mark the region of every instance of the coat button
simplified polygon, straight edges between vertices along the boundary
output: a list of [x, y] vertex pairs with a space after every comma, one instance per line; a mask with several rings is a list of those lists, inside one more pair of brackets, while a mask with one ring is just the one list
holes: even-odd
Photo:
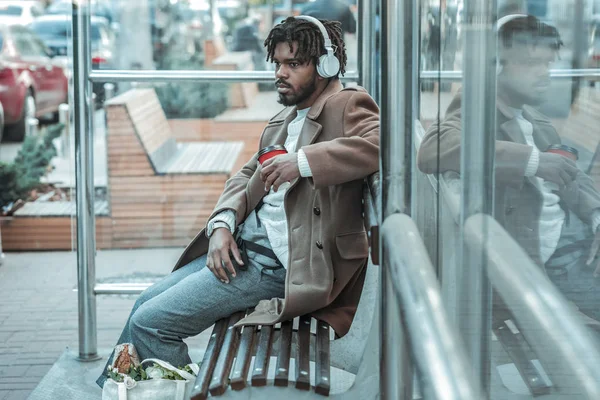
[[317, 248], [322, 249], [323, 249], [323, 245], [321, 241], [317, 241], [316, 244]]
[[314, 207], [313, 211], [315, 215], [319, 216], [321, 213], [321, 211], [319, 207]]

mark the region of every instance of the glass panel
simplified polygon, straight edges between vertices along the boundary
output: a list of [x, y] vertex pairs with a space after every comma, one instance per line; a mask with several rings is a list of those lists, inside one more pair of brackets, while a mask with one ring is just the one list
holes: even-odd
[[[96, 145], [94, 154], [96, 182], [103, 183], [96, 188], [97, 200], [105, 201], [109, 210], [106, 216], [97, 218], [97, 225], [107, 227], [97, 238], [99, 249], [148, 249], [160, 247], [181, 247], [187, 245], [204, 227], [228, 177], [234, 174], [258, 150], [258, 140], [267, 121], [284, 108], [278, 103], [274, 85], [270, 85], [264, 92], [258, 83], [243, 83], [229, 84], [184, 82], [178, 83], [138, 84], [117, 83], [119, 94], [106, 103], [103, 110], [98, 110], [95, 122]], [[96, 85], [94, 91], [106, 93], [106, 86]], [[99, 261], [98, 270], [109, 267]]]
[[[315, 17], [341, 21], [348, 54], [347, 71], [356, 71], [357, 63], [356, 17], [357, 9], [355, 0], [335, 2], [335, 7], [330, 6], [327, 1], [321, 0], [314, 2], [283, 0], [272, 2], [220, 0], [216, 1], [200, 0], [183, 0], [179, 1], [153, 0], [134, 1], [115, 0], [110, 2], [94, 2], [92, 8], [92, 30], [101, 18], [105, 21], [109, 38], [100, 45], [100, 52], [112, 53], [104, 63], [94, 63], [94, 69], [154, 70], [193, 69], [230, 70], [272, 70], [272, 66], [266, 62], [266, 50], [263, 44], [270, 29], [288, 15], [299, 15], [304, 11]], [[71, 13], [69, 2], [56, 2], [48, 8], [47, 13], [54, 15], [67, 15]], [[46, 15], [42, 20], [54, 18]], [[92, 35], [93, 45], [97, 41]]]
[[[503, 18], [498, 34], [496, 117], [495, 132], [480, 132], [495, 137], [495, 154], [494, 217], [524, 251], [531, 262], [515, 266], [515, 277], [530, 267], [542, 273], [538, 284], [532, 288], [540, 291], [549, 280], [560, 295], [556, 300], [548, 295], [540, 299], [542, 308], [555, 301], [570, 308], [577, 323], [591, 328], [600, 325], [600, 280], [593, 274], [599, 264], [598, 258], [587, 259], [596, 242], [596, 234], [600, 220], [600, 168], [599, 159], [600, 139], [597, 134], [599, 96], [597, 79], [599, 65], [598, 22], [594, 15], [600, 11], [594, 1], [498, 1], [498, 17], [521, 13], [529, 16]], [[414, 194], [419, 225], [427, 242], [430, 255], [438, 267], [447, 307], [454, 318], [460, 318], [460, 270], [466, 261], [461, 261], [460, 206], [465, 207], [461, 185], [461, 151], [464, 145], [465, 109], [467, 95], [463, 90], [468, 83], [484, 86], [487, 82], [473, 82], [474, 76], [464, 76], [462, 85], [449, 83], [442, 77], [433, 81], [421, 80], [421, 122], [426, 132], [418, 153], [418, 168]], [[550, 392], [558, 398], [567, 399], [587, 393], [573, 370], [564, 372], [567, 361], [557, 352], [562, 343], [574, 340], [568, 333], [553, 343], [544, 339], [560, 331], [561, 321], [556, 321], [543, 332], [530, 330], [536, 309], [533, 298], [521, 298], [523, 306], [516, 309], [514, 299], [506, 298], [506, 289], [493, 280], [491, 285], [499, 290], [493, 296], [491, 359], [491, 399], [533, 397]], [[465, 43], [464, 2], [435, 2], [421, 1], [421, 70], [435, 69], [465, 71], [468, 62], [481, 62], [481, 54], [466, 54]], [[458, 38], [454, 62], [444, 64], [444, 46], [451, 41], [455, 30]], [[452, 7], [456, 8], [456, 27], [439, 23]], [[467, 160], [470, 169], [484, 168], [483, 164]], [[573, 77], [586, 68], [597, 69], [582, 77]], [[569, 380], [572, 392], [567, 392], [565, 385]], [[598, 337], [596, 328], [589, 333]]]

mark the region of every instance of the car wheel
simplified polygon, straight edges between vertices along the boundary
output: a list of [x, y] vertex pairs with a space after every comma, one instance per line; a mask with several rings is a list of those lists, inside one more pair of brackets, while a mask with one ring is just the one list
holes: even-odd
[[36, 108], [35, 99], [32, 92], [28, 90], [24, 103], [24, 105], [21, 117], [16, 123], [9, 126], [7, 126], [6, 133], [7, 137], [12, 141], [20, 142], [24, 140], [26, 135], [27, 130], [26, 126], [28, 118], [35, 118], [36, 114]]

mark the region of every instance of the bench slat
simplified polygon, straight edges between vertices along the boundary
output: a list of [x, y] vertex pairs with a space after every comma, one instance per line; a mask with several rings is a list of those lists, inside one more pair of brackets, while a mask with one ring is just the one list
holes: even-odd
[[[233, 390], [240, 390], [246, 387], [246, 382], [250, 366], [255, 335], [256, 333], [256, 326], [252, 325], [244, 326], [241, 335], [241, 340], [238, 349], [236, 359], [230, 379], [230, 384]], [[248, 309], [247, 314], [251, 313], [253, 309]]]
[[322, 321], [318, 321], [317, 324], [316, 340], [315, 373], [315, 392], [328, 397], [330, 390], [330, 350], [329, 325]]
[[191, 400], [205, 400], [208, 396], [208, 389], [215, 365], [215, 362], [221, 349], [227, 327], [227, 320], [223, 319], [216, 322], [204, 355], [200, 369], [192, 390], [191, 396]]
[[210, 395], [217, 396], [223, 394], [227, 389], [229, 373], [230, 373], [234, 357], [239, 341], [240, 333], [240, 329], [233, 326], [242, 318], [243, 318], [245, 313], [243, 311], [232, 314], [229, 319], [227, 331], [222, 345], [209, 388]]
[[[533, 396], [537, 396], [550, 393], [551, 387], [547, 385], [545, 381], [532, 361], [535, 357], [528, 344], [521, 333], [515, 334], [512, 333], [505, 321], [493, 327], [493, 331], [501, 344], [510, 357]], [[530, 355], [526, 354], [529, 349]]]
[[289, 370], [291, 351], [293, 325], [293, 321], [286, 321], [281, 324], [280, 335], [280, 345], [276, 368], [276, 372], [274, 382], [274, 386], [288, 386], [289, 376]]
[[273, 332], [273, 326], [267, 325], [262, 325], [258, 342], [258, 346], [251, 381], [252, 386], [265, 386], [267, 383], [267, 376], [270, 358]]
[[300, 317], [299, 325], [296, 358], [296, 381], [295, 388], [303, 390], [310, 390], [310, 332], [311, 318], [308, 314]]

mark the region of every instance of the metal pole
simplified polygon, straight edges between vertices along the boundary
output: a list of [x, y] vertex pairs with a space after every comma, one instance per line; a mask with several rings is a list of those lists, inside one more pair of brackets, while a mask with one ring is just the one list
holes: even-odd
[[[460, 237], [464, 238], [464, 221], [470, 216], [478, 213], [493, 214], [494, 167], [495, 147], [496, 77], [495, 73], [496, 55], [496, 39], [494, 31], [496, 8], [496, 0], [465, 0], [465, 17], [464, 70], [462, 114], [461, 165], [462, 195]], [[473, 376], [477, 376], [483, 393], [489, 396], [490, 372], [491, 291], [487, 275], [486, 258], [484, 254], [466, 246], [462, 238], [458, 276], [459, 312], [458, 318], [459, 330], [467, 345], [467, 352], [473, 368]], [[487, 233], [485, 228], [479, 233], [485, 237]]]
[[95, 280], [95, 239], [93, 161], [92, 86], [89, 78], [91, 53], [89, 35], [89, 0], [81, 0], [73, 3], [72, 21], [73, 25], [73, 59], [74, 105], [75, 154], [76, 176], [77, 240], [79, 326], [79, 361], [92, 361], [98, 359], [97, 348], [96, 315], [96, 304], [94, 292]]
[[26, 130], [26, 136], [29, 137], [34, 136], [32, 137], [37, 137], [39, 132], [38, 130], [39, 124], [39, 120], [35, 118], [30, 117], [26, 119], [26, 126], [25, 124]]
[[360, 23], [358, 27], [358, 54], [360, 62], [359, 67], [359, 79], [360, 85], [364, 87], [367, 91], [367, 92], [373, 96], [374, 92], [374, 88], [370, 85], [373, 83], [372, 76], [374, 72], [373, 67], [373, 61], [375, 53], [375, 43], [373, 18], [373, 14], [371, 14], [371, 6], [372, 0], [359, 0], [358, 5], [358, 12], [360, 19]]
[[63, 158], [64, 157], [70, 157], [70, 108], [68, 104], [59, 104], [59, 123], [63, 124], [63, 133], [61, 137], [62, 141], [61, 148]]
[[[413, 116], [413, 91], [416, 86], [412, 48], [415, 0], [383, 0], [381, 11], [382, 22], [381, 37], [382, 82], [381, 93], [381, 141], [383, 184], [382, 190], [383, 208], [383, 220], [395, 213], [410, 213]], [[383, 399], [412, 399], [413, 370], [406, 338], [398, 318], [398, 305], [393, 293], [389, 266], [384, 262], [381, 271], [382, 292], [381, 345], [381, 394]], [[382, 248], [384, 261], [389, 249], [383, 244]]]
[[112, 83], [106, 83], [102, 86], [104, 86], [104, 92], [105, 94], [104, 99], [107, 100], [111, 99], [115, 94], [115, 85]]

